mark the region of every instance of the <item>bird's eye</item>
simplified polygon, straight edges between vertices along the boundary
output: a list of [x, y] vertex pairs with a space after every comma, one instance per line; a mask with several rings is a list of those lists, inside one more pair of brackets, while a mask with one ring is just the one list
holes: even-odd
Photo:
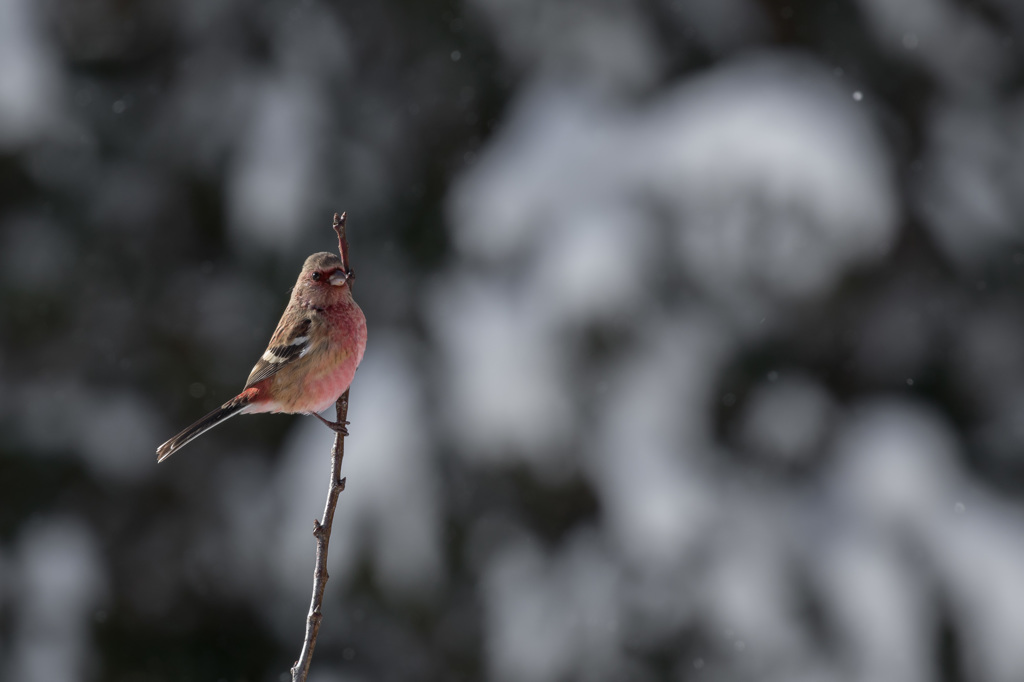
[[313, 281], [319, 281], [322, 277], [321, 273], [317, 272], [313, 272], [312, 277]]

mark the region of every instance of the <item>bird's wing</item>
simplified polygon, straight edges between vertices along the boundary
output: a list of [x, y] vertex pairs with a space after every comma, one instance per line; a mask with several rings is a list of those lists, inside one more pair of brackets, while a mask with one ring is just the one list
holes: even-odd
[[272, 337], [267, 349], [251, 371], [245, 386], [246, 389], [275, 374], [285, 367], [305, 356], [311, 348], [310, 333], [312, 322], [310, 316], [295, 316], [286, 311]]

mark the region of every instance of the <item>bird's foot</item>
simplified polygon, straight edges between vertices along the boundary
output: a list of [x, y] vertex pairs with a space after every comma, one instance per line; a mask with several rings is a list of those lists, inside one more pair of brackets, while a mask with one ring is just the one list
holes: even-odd
[[328, 420], [316, 413], [310, 413], [312, 414], [329, 428], [342, 436], [349, 436], [346, 426], [350, 423], [346, 420], [345, 422], [333, 422]]

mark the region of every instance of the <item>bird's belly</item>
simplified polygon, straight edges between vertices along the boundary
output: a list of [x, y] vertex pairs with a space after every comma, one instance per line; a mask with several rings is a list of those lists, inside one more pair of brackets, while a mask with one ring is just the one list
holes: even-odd
[[305, 388], [304, 392], [309, 398], [310, 407], [300, 411], [321, 412], [334, 404], [349, 387], [364, 353], [366, 340], [365, 322], [360, 313], [353, 326], [352, 332], [335, 338], [333, 345], [335, 355], [324, 362], [322, 371], [311, 371], [307, 374], [304, 384]]
[[319, 413], [325, 410], [335, 403], [340, 396], [348, 389], [354, 377], [357, 364], [354, 357], [350, 356], [336, 367], [333, 372], [328, 372], [316, 377], [308, 377], [306, 383], [306, 393], [309, 397], [311, 404], [307, 411]]

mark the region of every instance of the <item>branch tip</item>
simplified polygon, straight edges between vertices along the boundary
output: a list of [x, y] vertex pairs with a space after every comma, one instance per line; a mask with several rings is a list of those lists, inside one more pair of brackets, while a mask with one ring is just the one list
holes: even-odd
[[348, 256], [348, 245], [346, 233], [346, 225], [347, 213], [343, 211], [340, 215], [336, 212], [333, 218], [333, 222], [332, 226], [338, 237], [339, 253], [344, 267], [346, 271], [350, 271], [350, 266]]

